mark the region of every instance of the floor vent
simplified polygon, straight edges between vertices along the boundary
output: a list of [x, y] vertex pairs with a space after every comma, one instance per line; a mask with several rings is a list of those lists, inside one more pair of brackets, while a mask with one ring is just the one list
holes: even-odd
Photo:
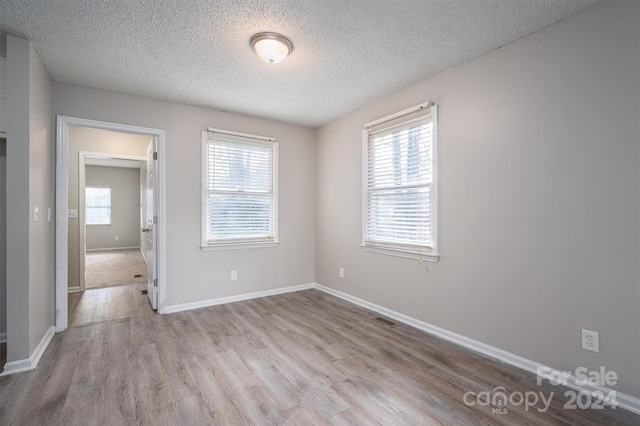
[[145, 288], [143, 291], [142, 289], [142, 294], [144, 295], [148, 294], [148, 292]]
[[382, 317], [377, 317], [373, 319], [381, 323], [390, 327], [395, 327], [399, 325], [398, 323], [392, 321]]

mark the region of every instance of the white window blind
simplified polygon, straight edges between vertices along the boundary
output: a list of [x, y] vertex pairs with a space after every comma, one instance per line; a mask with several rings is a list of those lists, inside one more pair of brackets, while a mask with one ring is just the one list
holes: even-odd
[[86, 196], [85, 201], [85, 221], [86, 225], [111, 225], [111, 188], [97, 187], [86, 187], [85, 192]]
[[274, 243], [277, 239], [277, 214], [276, 183], [277, 144], [268, 138], [220, 131], [203, 132], [204, 181], [203, 202], [203, 246], [226, 246], [244, 244]]
[[363, 246], [365, 250], [374, 251], [406, 257], [437, 261], [437, 226], [436, 145], [436, 122], [437, 106], [430, 104], [423, 104], [365, 125], [363, 133], [364, 156], [363, 197]]

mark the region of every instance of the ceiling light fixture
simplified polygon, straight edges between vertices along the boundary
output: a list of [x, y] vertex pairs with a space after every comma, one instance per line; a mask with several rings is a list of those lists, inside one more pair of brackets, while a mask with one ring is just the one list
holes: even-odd
[[251, 37], [250, 44], [251, 46], [258, 56], [266, 62], [272, 64], [278, 63], [285, 59], [290, 54], [293, 49], [292, 43], [285, 37], [279, 34], [271, 32], [260, 32]]

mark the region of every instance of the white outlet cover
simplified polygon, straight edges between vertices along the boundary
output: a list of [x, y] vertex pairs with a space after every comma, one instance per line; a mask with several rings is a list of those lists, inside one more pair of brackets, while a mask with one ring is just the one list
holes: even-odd
[[593, 352], [599, 353], [599, 333], [597, 332], [583, 329], [581, 330], [582, 342], [582, 349]]

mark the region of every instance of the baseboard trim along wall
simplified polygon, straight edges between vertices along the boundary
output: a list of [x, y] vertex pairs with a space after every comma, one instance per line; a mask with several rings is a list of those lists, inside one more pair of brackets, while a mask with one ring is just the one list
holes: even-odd
[[[542, 377], [547, 379], [551, 377], [562, 377], [562, 372], [539, 363], [444, 329], [378, 305], [326, 286], [315, 283], [314, 288], [337, 297], [354, 304], [373, 311], [418, 329], [492, 358], [534, 374], [543, 369], [545, 373]], [[577, 377], [572, 375], [567, 378], [567, 387], [592, 396], [596, 392], [602, 392], [605, 396], [615, 390], [607, 387], [582, 383]], [[630, 395], [615, 391], [617, 407], [621, 408], [636, 414], [640, 414], [640, 399]], [[600, 398], [597, 393], [593, 398]]]
[[55, 326], [50, 326], [36, 348], [29, 358], [15, 361], [7, 362], [0, 376], [6, 376], [35, 369], [51, 340], [55, 334]]
[[173, 305], [167, 306], [161, 309], [159, 313], [166, 314], [184, 311], [206, 307], [229, 303], [265, 297], [292, 292], [295, 292], [315, 288], [314, 282], [309, 284], [305, 284], [285, 287], [269, 290], [218, 298], [183, 304]]

